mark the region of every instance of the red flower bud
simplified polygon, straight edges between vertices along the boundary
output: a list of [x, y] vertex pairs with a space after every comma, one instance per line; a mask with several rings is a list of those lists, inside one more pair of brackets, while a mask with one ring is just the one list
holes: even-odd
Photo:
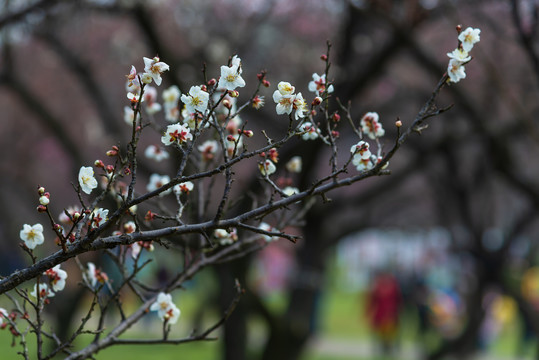
[[98, 168], [104, 168], [105, 166], [102, 160], [97, 160], [94, 162], [94, 166]]
[[39, 205], [38, 207], [37, 205], [37, 211], [41, 213], [45, 212], [47, 211], [47, 207], [43, 205]]
[[216, 83], [217, 82], [215, 78], [213, 78], [209, 80], [207, 84], [209, 85], [207, 86], [214, 86]]
[[114, 170], [114, 166], [110, 165], [108, 165], [106, 166], [106, 170], [108, 173], [112, 173]]
[[263, 86], [268, 87], [270, 86], [270, 82], [266, 80], [263, 80], [262, 82]]
[[328, 58], [326, 54], [324, 54], [320, 56], [320, 59], [323, 61], [327, 61]]

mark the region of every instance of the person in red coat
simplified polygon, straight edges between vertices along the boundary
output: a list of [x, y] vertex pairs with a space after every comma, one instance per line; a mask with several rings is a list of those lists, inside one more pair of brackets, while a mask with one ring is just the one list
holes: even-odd
[[367, 295], [366, 309], [368, 318], [375, 335], [381, 346], [383, 353], [389, 353], [394, 346], [398, 333], [399, 314], [401, 306], [401, 291], [397, 279], [391, 274], [387, 272], [380, 272], [375, 278], [373, 283]]

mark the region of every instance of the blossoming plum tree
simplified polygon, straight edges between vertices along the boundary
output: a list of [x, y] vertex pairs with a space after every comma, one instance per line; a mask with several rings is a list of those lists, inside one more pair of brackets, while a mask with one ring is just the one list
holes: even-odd
[[[435, 108], [435, 101], [442, 88], [465, 77], [464, 66], [472, 58], [467, 54], [479, 39], [479, 30], [470, 28], [463, 31], [458, 27], [459, 47], [449, 54], [450, 62], [448, 68], [415, 118], [405, 127], [400, 119], [395, 122], [397, 137], [391, 141], [381, 141], [385, 133], [377, 113], [369, 111], [359, 119], [340, 103], [340, 111], [348, 122], [340, 122], [341, 115], [330, 111], [335, 89], [330, 80], [330, 43], [322, 59], [326, 65], [324, 75], [313, 74], [308, 89], [315, 94], [309, 101], [288, 82], [280, 81], [272, 95], [279, 121], [289, 122], [286, 131], [277, 139], [272, 139], [264, 131], [256, 135], [239, 116], [248, 105], [258, 109], [264, 105], [263, 89], [270, 86], [265, 72], [258, 73], [256, 90], [241, 103], [238, 88], [245, 87], [242, 62], [238, 54], [231, 57], [227, 65], [221, 66], [219, 79], [212, 78], [192, 87], [184, 94], [174, 85], [162, 91], [163, 107], [158, 102], [158, 91], [149, 84], [161, 85], [163, 74], [171, 68], [158, 57], [144, 58], [144, 73], [138, 73], [133, 65], [127, 76], [127, 98], [131, 104], [124, 109], [124, 118], [130, 126], [131, 140], [125, 147], [115, 145], [105, 153], [109, 160], [96, 160], [93, 167], [82, 165], [75, 188], [80, 203], [66, 208], [59, 218], [49, 210], [51, 195], [42, 187], [38, 188], [38, 211], [42, 213], [54, 233], [59, 250], [51, 254], [42, 254], [38, 247], [46, 241], [43, 224], [23, 224], [20, 232], [21, 248], [30, 258], [32, 264], [1, 279], [0, 289], [12, 302], [12, 309], [0, 309], [0, 326], [9, 328], [22, 347], [21, 355], [25, 358], [49, 359], [62, 352], [69, 359], [87, 359], [105, 348], [119, 344], [173, 344], [212, 339], [211, 333], [224, 323], [240, 299], [243, 290], [240, 283], [236, 283], [237, 295], [219, 321], [204, 331], [176, 339], [169, 338], [171, 326], [179, 321], [181, 312], [173, 300], [173, 293], [204, 268], [241, 257], [261, 249], [280, 238], [295, 242], [299, 236], [285, 230], [291, 221], [306, 212], [305, 200], [374, 176], [388, 174], [388, 162], [413, 132], [422, 132], [426, 120], [450, 108]], [[60, 265], [69, 261], [79, 266], [83, 286], [94, 296], [86, 314], [69, 339], [62, 341], [44, 327], [43, 312], [52, 297], [60, 297], [69, 274]], [[291, 141], [317, 141], [320, 146], [328, 146], [332, 154], [327, 173], [303, 190], [274, 180], [274, 175], [285, 171], [297, 173], [302, 171], [302, 157], [295, 156], [282, 168], [277, 167], [280, 147]], [[240, 164], [259, 168], [264, 191], [249, 210], [233, 216], [228, 211], [233, 204], [230, 198], [235, 176], [234, 170]], [[156, 287], [139, 279], [139, 273], [152, 261], [160, 261], [150, 253], [165, 252], [172, 246], [182, 249], [182, 267], [169, 281]], [[157, 129], [161, 143], [148, 146], [142, 153], [157, 162], [172, 159], [177, 162], [176, 174], [151, 174], [145, 192], [138, 193], [138, 176], [139, 141], [144, 136], [152, 137], [152, 129]], [[151, 339], [127, 339], [121, 337], [128, 328], [147, 315], [154, 311], [162, 325], [162, 335]], [[91, 262], [83, 263], [78, 256], [90, 252], [107, 254], [117, 267], [121, 279], [113, 283], [104, 271]], [[356, 133], [358, 140], [342, 158], [338, 130]], [[114, 305], [122, 314], [112, 329], [104, 329], [107, 310]], [[138, 308], [127, 314], [120, 300], [128, 292], [138, 299]], [[75, 348], [74, 341], [88, 333], [94, 334], [93, 342], [81, 348]], [[36, 334], [37, 356], [28, 355], [30, 332]], [[265, 141], [265, 145], [249, 150], [251, 138], [256, 136]], [[176, 206], [172, 210], [160, 202], [167, 196], [174, 196]], [[47, 353], [43, 345], [45, 338], [54, 345]], [[104, 208], [107, 198], [117, 204], [115, 208]], [[163, 120], [171, 124], [159, 121], [155, 116], [164, 109]], [[94, 316], [98, 318], [96, 327], [88, 321]], [[96, 307], [102, 309], [99, 315], [93, 315]], [[141, 214], [142, 205], [151, 209]], [[210, 74], [205, 68], [204, 79]], [[105, 295], [110, 301], [100, 301]]]

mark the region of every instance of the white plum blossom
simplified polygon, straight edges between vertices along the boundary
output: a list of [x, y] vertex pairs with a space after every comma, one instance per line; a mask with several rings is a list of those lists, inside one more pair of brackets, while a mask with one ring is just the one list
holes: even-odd
[[157, 89], [154, 87], [150, 86], [146, 86], [144, 94], [144, 99], [146, 102], [146, 110], [149, 115], [152, 115], [156, 113], [162, 109], [161, 105], [157, 102]]
[[181, 94], [181, 101], [185, 104], [186, 108], [189, 113], [194, 113], [197, 111], [203, 113], [206, 111], [208, 104], [209, 99], [209, 95], [205, 90], [204, 92], [200, 86], [192, 86], [189, 91], [189, 95]]
[[268, 176], [276, 172], [276, 167], [271, 160], [267, 159], [262, 163], [260, 163], [258, 164], [260, 172], [264, 176], [268, 175]]
[[287, 196], [291, 196], [295, 194], [299, 193], [299, 189], [295, 187], [287, 186], [282, 190], [285, 195]]
[[457, 49], [459, 48], [455, 49], [450, 53], [447, 53], [447, 55], [450, 59], [454, 59], [463, 63], [468, 61], [471, 60], [471, 56], [469, 56], [468, 52], [463, 49]]
[[371, 153], [369, 149], [369, 145], [366, 141], [361, 141], [356, 144], [352, 146], [350, 150], [353, 155], [352, 163], [358, 171], [368, 170], [372, 167], [371, 158]]
[[203, 161], [209, 161], [213, 159], [218, 150], [218, 145], [217, 141], [213, 140], [208, 140], [203, 143], [196, 148], [201, 152], [202, 156]]
[[299, 129], [302, 134], [301, 136], [303, 140], [314, 140], [318, 138], [319, 136], [319, 131], [313, 124], [309, 122], [305, 122], [305, 123], [301, 125], [300, 129]]
[[9, 314], [4, 308], [0, 308], [0, 327], [1, 329], [4, 321], [4, 319], [8, 319], [9, 315]]
[[474, 44], [480, 41], [480, 34], [481, 30], [479, 29], [474, 29], [470, 27], [469, 27], [463, 31], [459, 34], [458, 39], [461, 43], [464, 50], [464, 51], [469, 52], [473, 48]]
[[286, 165], [286, 169], [290, 172], [295, 173], [300, 173], [302, 169], [302, 158], [299, 156], [294, 156], [288, 161]]
[[159, 162], [161, 161], [169, 158], [169, 156], [168, 152], [159, 146], [155, 145], [149, 145], [145, 150], [144, 154], [148, 159], [152, 159]]
[[276, 104], [276, 111], [278, 115], [285, 114], [290, 114], [294, 108], [294, 103], [295, 95], [293, 94], [295, 90], [294, 86], [287, 82], [281, 82], [278, 84], [278, 88], [273, 94], [273, 99]]
[[221, 66], [221, 75], [218, 84], [218, 88], [229, 90], [229, 91], [234, 90], [238, 87], [244, 87], [246, 84], [244, 80], [241, 76], [240, 68], [236, 65], [232, 65], [231, 67], [227, 66]]
[[[261, 222], [258, 227], [260, 229], [267, 232], [276, 232], [276, 230], [270, 225], [264, 222]], [[261, 234], [261, 236], [266, 242], [270, 242], [278, 240], [280, 238], [277, 236], [272, 236], [264, 234]]]
[[129, 106], [124, 106], [124, 120], [128, 125], [132, 125], [134, 118], [134, 113], [133, 109]]
[[165, 106], [177, 106], [181, 95], [181, 93], [177, 85], [173, 85], [163, 91], [162, 96]]
[[305, 117], [308, 110], [307, 104], [302, 95], [300, 91], [295, 97], [293, 101], [293, 107], [295, 110], [295, 120], [298, 120]]
[[38, 291], [39, 292], [39, 298], [41, 299], [45, 299], [50, 297], [54, 297], [54, 292], [50, 290], [47, 284], [45, 283], [40, 283], [38, 288], [37, 284], [35, 284], [33, 290], [29, 295], [37, 299], [38, 295]]
[[188, 194], [193, 190], [194, 186], [194, 185], [192, 182], [188, 181], [183, 183], [178, 184], [173, 187], [173, 190], [176, 195], [179, 195], [183, 193]]
[[242, 72], [241, 59], [236, 55], [235, 54], [231, 60], [231, 65], [234, 66], [238, 67], [239, 74], [243, 73]]
[[237, 232], [235, 228], [231, 228], [230, 232], [224, 229], [216, 229], [214, 232], [214, 237], [219, 240], [219, 244], [222, 245], [229, 245], [233, 243], [238, 240]]
[[67, 272], [61, 269], [60, 268], [60, 264], [59, 264], [54, 267], [45, 271], [45, 275], [49, 277], [51, 286], [53, 291], [56, 292], [60, 291], [64, 289], [67, 276]]
[[27, 224], [23, 224], [23, 228], [20, 232], [20, 237], [24, 242], [26, 246], [30, 249], [34, 249], [38, 245], [42, 244], [44, 242], [43, 227], [40, 223], [31, 226]]
[[92, 228], [96, 228], [102, 225], [107, 219], [108, 214], [109, 210], [107, 209], [99, 208], [95, 210], [94, 211], [91, 216], [91, 226]]
[[360, 119], [360, 124], [362, 128], [363, 133], [367, 135], [369, 138], [374, 139], [382, 136], [386, 133], [379, 121], [379, 117], [378, 113], [374, 112], [368, 112]]
[[162, 321], [166, 321], [170, 324], [175, 324], [179, 318], [180, 314], [180, 311], [172, 301], [171, 294], [160, 292], [156, 300], [150, 307], [150, 311], [157, 311], [157, 315]]
[[[325, 92], [326, 88], [326, 75], [324, 74], [321, 76], [314, 72], [312, 76], [313, 80], [309, 82], [308, 87], [309, 91], [313, 92], [318, 95], [322, 95]], [[327, 90], [327, 93], [331, 93], [335, 90], [334, 89], [333, 85], [330, 85]]]
[[[148, 183], [147, 187], [147, 191], [150, 192], [154, 191], [160, 188], [170, 182], [170, 177], [167, 175], [160, 175], [155, 173], [150, 175], [149, 183]], [[163, 196], [171, 192], [171, 189], [167, 189], [167, 190], [160, 193], [159, 196]]]
[[155, 57], [152, 59], [144, 57], [143, 58], [145, 66], [144, 71], [152, 77], [158, 87], [162, 83], [161, 75], [162, 73], [169, 70], [169, 66], [165, 63], [160, 61], [159, 57]]
[[90, 194], [94, 188], [96, 188], [98, 184], [97, 181], [94, 176], [94, 172], [92, 167], [84, 167], [84, 166], [80, 168], [78, 178], [81, 189], [81, 190], [87, 194]]
[[167, 146], [176, 143], [181, 145], [187, 141], [193, 139], [192, 135], [189, 128], [181, 124], [174, 124], [167, 126], [165, 133], [161, 138], [162, 143]]
[[447, 73], [451, 81], [455, 83], [459, 82], [460, 80], [465, 78], [466, 77], [465, 68], [460, 61], [459, 61], [455, 59], [451, 59], [449, 62]]

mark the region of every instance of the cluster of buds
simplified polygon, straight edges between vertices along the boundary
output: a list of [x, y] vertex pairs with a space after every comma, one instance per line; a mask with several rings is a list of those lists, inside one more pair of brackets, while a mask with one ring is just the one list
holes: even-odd
[[50, 193], [45, 191], [45, 187], [38, 187], [38, 189], [39, 201], [40, 205], [38, 205], [37, 210], [39, 212], [46, 212], [48, 204], [50, 203]]

